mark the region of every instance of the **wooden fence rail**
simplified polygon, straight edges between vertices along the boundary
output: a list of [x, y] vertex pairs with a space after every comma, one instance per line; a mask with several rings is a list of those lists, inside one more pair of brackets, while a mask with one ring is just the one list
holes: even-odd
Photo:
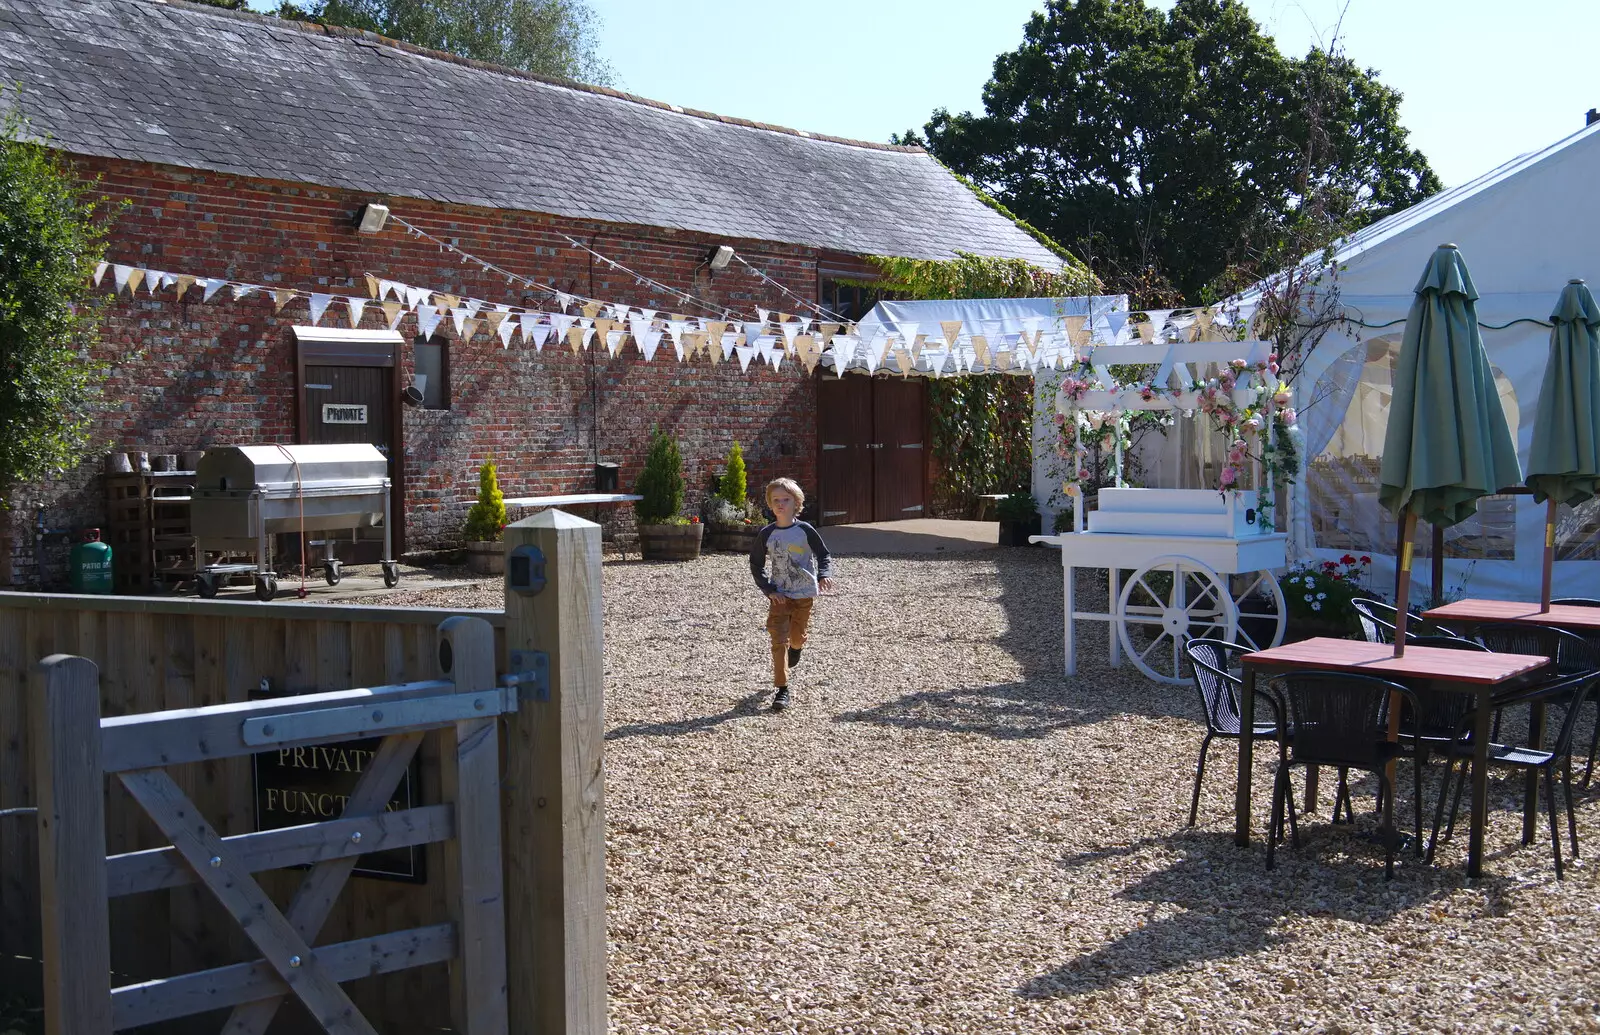
[[[542, 696], [502, 721], [501, 773], [510, 1027], [521, 1035], [602, 1035], [606, 1031], [601, 574], [598, 526], [553, 510], [507, 527], [507, 548], [537, 551], [540, 563], [512, 566], [539, 584], [506, 589], [504, 612], [0, 593], [0, 986], [38, 987], [42, 940], [36, 818], [4, 812], [39, 805], [27, 678], [32, 665], [52, 654], [90, 658], [100, 669], [99, 713], [117, 730], [126, 717], [163, 710], [246, 704], [262, 692], [297, 695], [440, 679], [434, 639], [438, 624], [457, 614], [483, 618], [495, 628], [496, 677], [502, 681], [527, 666], [533, 650], [549, 665]], [[346, 986], [354, 1004], [386, 1033], [413, 1035], [449, 1028], [450, 972], [441, 964], [391, 975], [372, 965], [374, 954], [409, 953], [418, 959], [444, 960], [455, 954], [452, 905], [442, 890], [455, 864], [431, 834], [458, 833], [447, 773], [435, 744], [421, 750], [416, 814], [406, 823], [384, 817], [362, 835], [376, 848], [423, 845], [424, 883], [352, 879], [322, 926], [321, 943], [341, 946], [325, 963], [336, 982], [353, 971], [368, 975]], [[120, 986], [225, 966], [238, 986], [259, 987], [259, 955], [118, 780], [111, 780], [104, 801], [105, 854], [122, 857], [108, 867], [111, 972]], [[250, 756], [190, 756], [169, 766], [173, 781], [237, 853], [238, 862], [280, 906], [290, 900], [301, 875], [274, 868], [295, 857], [312, 864], [336, 856], [339, 822], [318, 825], [326, 840], [279, 830], [253, 841], [233, 841], [258, 830]], [[139, 762], [137, 738], [112, 739], [106, 763]], [[303, 1010], [273, 1031], [315, 1030]], [[127, 1017], [149, 1015], [130, 992]], [[395, 930], [410, 931], [402, 943], [382, 940]]]
[[[450, 960], [452, 1027], [463, 1035], [504, 1035], [507, 1030], [505, 946], [501, 872], [498, 715], [518, 708], [518, 690], [496, 688], [493, 629], [482, 619], [455, 617], [438, 626], [439, 669], [450, 679], [100, 719], [98, 669], [85, 658], [53, 654], [34, 667], [30, 699], [38, 799], [46, 1035], [110, 1035], [113, 1031], [232, 1006], [225, 1031], [264, 1034], [283, 1000], [293, 994], [326, 1032], [375, 1035], [377, 1030], [341, 987], [342, 980]], [[436, 810], [413, 826], [424, 842], [447, 842], [445, 891], [452, 913], [450, 924], [408, 929], [348, 943], [312, 945], [380, 819], [403, 821], [412, 810], [385, 813], [427, 730], [453, 732], [439, 750], [450, 823]], [[382, 739], [351, 792], [340, 819], [288, 828], [299, 845], [269, 831], [222, 838], [165, 770], [171, 764], [246, 755], [264, 748], [290, 752], [355, 734], [378, 734]], [[110, 888], [109, 868], [180, 857], [186, 882], [200, 885], [229, 914], [260, 959], [116, 988], [110, 987], [109, 897], [139, 889], [137, 880]], [[154, 852], [105, 856], [104, 781], [113, 773], [172, 845]], [[252, 876], [263, 860], [262, 844], [274, 866], [311, 865], [286, 909], [281, 911]]]

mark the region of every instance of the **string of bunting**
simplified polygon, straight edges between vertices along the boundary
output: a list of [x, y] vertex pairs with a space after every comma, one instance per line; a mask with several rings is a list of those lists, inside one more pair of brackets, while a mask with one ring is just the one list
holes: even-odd
[[481, 331], [507, 349], [518, 339], [540, 352], [548, 344], [567, 347], [575, 354], [586, 348], [603, 348], [615, 358], [630, 340], [647, 362], [668, 342], [679, 363], [703, 356], [714, 363], [736, 359], [743, 372], [758, 358], [777, 372], [787, 359], [813, 373], [820, 364], [838, 373], [858, 371], [941, 377], [964, 373], [1025, 373], [1074, 367], [1093, 345], [1237, 339], [1252, 314], [1211, 309], [1149, 311], [1136, 322], [1127, 311], [1105, 310], [1048, 322], [1042, 316], [1021, 320], [1021, 330], [1012, 330], [998, 321], [943, 321], [926, 333], [915, 323], [859, 325], [760, 310], [759, 320], [739, 321], [687, 315], [581, 297], [543, 288], [512, 273], [509, 277], [553, 293], [560, 309], [579, 304], [582, 315], [482, 300], [365, 274], [368, 296], [313, 291], [100, 262], [93, 277], [98, 287], [110, 272], [115, 294], [135, 295], [142, 286], [151, 297], [170, 289], [180, 301], [196, 290], [207, 303], [226, 290], [237, 300], [258, 294], [270, 298], [279, 314], [291, 301], [305, 299], [313, 326], [341, 306], [350, 327], [359, 327], [370, 305], [382, 310], [384, 324], [392, 330], [408, 315], [415, 316], [420, 334], [429, 338], [447, 321], [461, 341], [470, 341]]

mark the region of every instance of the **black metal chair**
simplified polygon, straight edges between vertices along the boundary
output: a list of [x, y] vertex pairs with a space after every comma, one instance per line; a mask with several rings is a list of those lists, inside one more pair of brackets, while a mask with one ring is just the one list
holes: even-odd
[[[1367, 598], [1353, 598], [1351, 603], [1356, 612], [1366, 641], [1376, 643], [1392, 643], [1399, 609], [1384, 602]], [[1458, 636], [1453, 630], [1438, 625], [1416, 613], [1407, 611], [1408, 630], [1407, 643], [1415, 642], [1417, 636], [1431, 635]]]
[[[1597, 750], [1600, 750], [1600, 695], [1592, 695], [1590, 700], [1596, 704], [1596, 716], [1583, 779], [1583, 785], [1586, 789], [1590, 784], [1597, 757]], [[1561, 605], [1591, 607], [1600, 607], [1600, 599], [1581, 597], [1569, 597], [1551, 600], [1552, 605]], [[1600, 642], [1600, 637], [1591, 635], [1584, 637], [1592, 643]]]
[[[1489, 764], [1518, 769], [1539, 771], [1542, 775], [1550, 825], [1557, 880], [1563, 879], [1564, 874], [1552, 772], [1557, 762], [1561, 762], [1571, 854], [1576, 858], [1579, 852], [1571, 784], [1571, 745], [1579, 710], [1592, 693], [1600, 672], [1588, 672], [1574, 675], [1534, 688], [1497, 697], [1489, 706], [1497, 709], [1522, 704], [1571, 702], [1551, 749], [1545, 751], [1541, 745], [1510, 745], [1490, 742], [1487, 753]], [[1447, 751], [1445, 781], [1442, 785], [1427, 856], [1431, 862], [1439, 838], [1445, 798], [1444, 790], [1457, 763], [1462, 763], [1453, 795], [1449, 825], [1444, 829], [1444, 837], [1449, 838], [1452, 834], [1473, 749], [1470, 733], [1474, 716], [1468, 716], [1458, 727], [1456, 737]]]
[[[1241, 679], [1232, 673], [1234, 659], [1255, 649], [1219, 640], [1198, 638], [1187, 641], [1185, 648], [1192, 665], [1192, 678], [1200, 699], [1207, 729], [1201, 747], [1196, 771], [1188, 825], [1193, 827], [1197, 821], [1198, 804], [1209, 746], [1214, 737], [1237, 739], [1242, 737], [1240, 706]], [[1282, 701], [1271, 690], [1258, 687], [1255, 692], [1257, 701], [1256, 717], [1251, 734], [1254, 739], [1277, 739], [1283, 711]], [[1261, 703], [1266, 702], [1267, 710], [1263, 712]]]
[[[1392, 879], [1396, 837], [1393, 822], [1393, 792], [1386, 769], [1401, 753], [1401, 746], [1388, 738], [1386, 715], [1390, 696], [1397, 693], [1422, 723], [1426, 720], [1415, 694], [1404, 686], [1374, 677], [1337, 672], [1305, 671], [1281, 676], [1287, 713], [1280, 741], [1280, 760], [1276, 777], [1267, 851], [1267, 868], [1273, 865], [1276, 839], [1281, 835], [1286, 803], [1292, 842], [1298, 848], [1299, 838], [1290, 799], [1289, 771], [1293, 765], [1328, 766], [1344, 770], [1364, 770], [1377, 775], [1384, 804], [1382, 829], [1386, 855], [1385, 876]], [[1417, 793], [1420, 798], [1420, 769], [1416, 770]]]

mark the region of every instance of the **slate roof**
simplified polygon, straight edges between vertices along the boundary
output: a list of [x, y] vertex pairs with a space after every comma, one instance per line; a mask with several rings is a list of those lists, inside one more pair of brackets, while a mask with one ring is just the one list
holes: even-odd
[[498, 209], [530, 210], [573, 218], [664, 227], [867, 254], [946, 259], [956, 251], [1024, 259], [1055, 270], [1061, 262], [1012, 222], [984, 205], [931, 157], [919, 150], [842, 141], [694, 112], [605, 90], [544, 79], [425, 51], [374, 36], [163, 0], [0, 0], [0, 84], [23, 83], [23, 108], [37, 131], [65, 151]]

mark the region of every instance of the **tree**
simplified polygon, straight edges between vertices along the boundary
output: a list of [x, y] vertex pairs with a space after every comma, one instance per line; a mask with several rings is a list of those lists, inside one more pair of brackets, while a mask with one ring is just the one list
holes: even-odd
[[498, 483], [496, 464], [490, 461], [481, 465], [478, 498], [467, 514], [464, 533], [468, 541], [493, 542], [501, 539], [508, 517], [503, 495]]
[[248, 10], [248, 0], [195, 0], [195, 2], [211, 6], [232, 10]]
[[1263, 272], [1299, 258], [1308, 239], [1315, 245], [1417, 202], [1441, 185], [1398, 121], [1400, 95], [1338, 53], [1314, 49], [1302, 60], [1284, 57], [1237, 0], [1178, 0], [1168, 14], [1138, 0], [1048, 0], [1044, 11], [1031, 16], [1019, 49], [999, 56], [983, 94], [985, 114], [934, 112], [922, 138], [913, 131], [896, 140], [922, 143], [945, 164], [976, 182], [1081, 259], [1114, 291], [1138, 284], [1144, 304], [1203, 303], [1216, 297], [1216, 279], [1229, 270]]
[[598, 18], [588, 0], [306, 0], [303, 4], [284, 0], [277, 11], [278, 16], [366, 30], [423, 47], [538, 74], [606, 85], [612, 81], [611, 67], [597, 55]]
[[13, 109], [0, 124], [0, 506], [11, 507], [16, 487], [75, 465], [88, 452], [93, 411], [107, 368], [91, 357], [99, 335], [100, 306], [93, 292], [93, 275], [104, 254], [110, 216], [55, 152], [28, 134], [26, 122]]

